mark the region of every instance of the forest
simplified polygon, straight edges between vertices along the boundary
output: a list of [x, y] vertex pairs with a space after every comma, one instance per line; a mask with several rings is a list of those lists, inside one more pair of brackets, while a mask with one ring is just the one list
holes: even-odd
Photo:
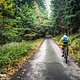
[[51, 12], [52, 10], [51, 15], [51, 19], [50, 17], [51, 21], [50, 22], [55, 33], [59, 34], [60, 32], [65, 33], [63, 32], [71, 33], [69, 34], [80, 32], [80, 1], [78, 0], [51, 0]]
[[43, 26], [47, 25], [48, 20], [47, 15], [47, 11], [46, 13], [45, 6], [43, 0], [42, 1], [36, 0], [37, 1], [33, 0], [10, 0], [4, 1], [6, 0], [0, 0], [0, 44], [3, 44], [14, 41], [18, 41], [18, 42], [23, 40], [27, 40], [31, 38], [35, 38], [34, 37], [36, 38], [44, 36], [45, 32], [44, 27], [40, 27]]
[[[5, 73], [8, 71], [4, 69], [7, 68], [7, 70], [9, 66], [13, 66], [13, 64], [17, 65], [17, 63], [19, 63], [22, 58], [30, 53], [31, 53], [35, 50], [31, 47], [35, 47], [33, 46], [37, 44], [35, 43], [40, 43], [44, 38], [47, 33], [49, 33], [52, 37], [56, 37], [60, 35], [61, 35], [66, 32], [71, 38], [74, 43], [74, 45], [72, 45], [74, 53], [78, 55], [76, 55], [77, 58], [79, 62], [80, 60], [80, 48], [79, 50], [80, 44], [80, 0], [51, 0], [51, 4], [50, 6], [51, 12], [49, 16], [48, 17], [48, 13], [45, 0], [0, 0], [0, 73]], [[76, 38], [76, 41], [74, 41], [75, 40]], [[76, 52], [77, 50], [77, 53]]]
[[68, 0], [70, 1], [66, 0], [51, 0], [51, 11], [50, 18], [48, 18], [48, 13], [46, 9], [45, 2], [45, 0], [10, 0], [4, 1], [6, 0], [1, 0], [0, 3], [0, 44], [3, 44], [14, 41], [18, 41], [27, 40], [31, 38], [35, 38], [36, 40], [36, 38], [45, 36], [47, 30], [50, 34], [54, 35], [54, 33], [57, 34], [61, 34], [61, 31], [63, 34], [66, 30], [69, 33], [76, 33], [80, 31], [80, 18], [79, 20], [80, 16], [79, 14], [80, 12], [80, 7], [79, 3], [80, 4], [79, 0]]

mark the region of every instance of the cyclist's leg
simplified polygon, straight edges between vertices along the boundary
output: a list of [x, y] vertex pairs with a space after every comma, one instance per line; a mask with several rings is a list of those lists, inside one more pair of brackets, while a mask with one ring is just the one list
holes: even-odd
[[68, 56], [69, 47], [67, 43], [67, 54]]

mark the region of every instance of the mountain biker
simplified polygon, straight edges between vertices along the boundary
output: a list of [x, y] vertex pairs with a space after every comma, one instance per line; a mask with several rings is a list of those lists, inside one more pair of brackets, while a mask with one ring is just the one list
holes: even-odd
[[[64, 34], [60, 40], [59, 43], [60, 45], [62, 43], [63, 44], [62, 49], [63, 50], [64, 50], [64, 45], [67, 45], [67, 55], [68, 53], [68, 45], [71, 44], [71, 40], [70, 39], [65, 32]], [[62, 57], [64, 56], [64, 52], [63, 51]]]

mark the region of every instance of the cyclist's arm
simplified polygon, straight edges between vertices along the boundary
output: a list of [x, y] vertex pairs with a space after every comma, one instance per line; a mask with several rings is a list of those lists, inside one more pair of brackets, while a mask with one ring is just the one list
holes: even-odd
[[59, 42], [59, 44], [62, 44], [63, 40], [62, 41], [62, 37]]

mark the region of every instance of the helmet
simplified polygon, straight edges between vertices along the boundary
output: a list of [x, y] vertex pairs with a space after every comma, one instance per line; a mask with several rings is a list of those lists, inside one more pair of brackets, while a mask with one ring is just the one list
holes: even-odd
[[67, 33], [64, 33], [64, 35], [67, 35]]

